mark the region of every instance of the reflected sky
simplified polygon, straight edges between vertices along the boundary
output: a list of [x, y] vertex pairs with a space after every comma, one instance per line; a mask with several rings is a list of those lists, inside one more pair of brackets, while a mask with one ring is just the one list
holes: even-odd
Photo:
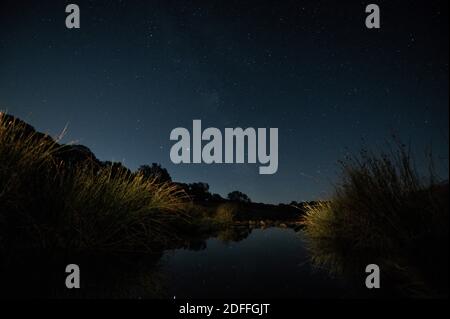
[[342, 284], [328, 277], [325, 273], [311, 267], [309, 263], [302, 234], [289, 229], [275, 228], [254, 229], [247, 238], [237, 242], [225, 242], [217, 238], [212, 238], [207, 241], [205, 249], [197, 251], [181, 249], [166, 252], [161, 262], [161, 267], [170, 279], [168, 285], [170, 293], [178, 299], [187, 298], [260, 298], [268, 297], [314, 298], [322, 297], [342, 296], [344, 290]]

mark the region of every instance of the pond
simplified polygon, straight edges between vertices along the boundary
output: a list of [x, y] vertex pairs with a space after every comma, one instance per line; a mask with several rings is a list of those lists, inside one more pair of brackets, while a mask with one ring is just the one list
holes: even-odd
[[161, 260], [160, 266], [167, 279], [166, 287], [171, 297], [180, 299], [189, 298], [313, 298], [342, 297], [345, 290], [343, 283], [329, 277], [325, 272], [314, 268], [310, 264], [302, 232], [296, 232], [291, 228], [274, 228], [256, 229], [228, 230], [214, 238], [207, 239], [202, 245], [189, 249], [178, 249], [165, 252]]

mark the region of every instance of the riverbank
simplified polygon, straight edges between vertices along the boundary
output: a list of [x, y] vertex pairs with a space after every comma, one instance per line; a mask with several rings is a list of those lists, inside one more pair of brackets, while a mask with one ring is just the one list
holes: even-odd
[[409, 150], [400, 145], [395, 153], [387, 154], [377, 154], [366, 151], [343, 162], [342, 178], [330, 201], [309, 208], [303, 220], [313, 263], [328, 270], [332, 275], [343, 276], [352, 281], [364, 283], [366, 265], [376, 264], [382, 272], [383, 283], [378, 295], [385, 297], [414, 297], [419, 298], [448, 297], [449, 217], [449, 182], [439, 182], [432, 170], [427, 177], [417, 172]]

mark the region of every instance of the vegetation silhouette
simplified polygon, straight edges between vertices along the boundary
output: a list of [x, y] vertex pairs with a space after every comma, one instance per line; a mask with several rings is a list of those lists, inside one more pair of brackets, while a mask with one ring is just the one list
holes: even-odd
[[132, 173], [119, 163], [101, 163], [86, 147], [62, 145], [45, 135], [37, 132], [29, 125], [0, 112], [0, 213], [1, 247], [9, 249], [68, 249], [76, 251], [151, 251], [169, 241], [174, 237], [173, 221], [184, 218], [182, 211], [185, 195], [176, 185], [167, 183], [158, 184], [145, 178], [141, 173]]
[[250, 198], [245, 194], [239, 191], [233, 191], [228, 194], [227, 197], [230, 201], [240, 202], [249, 203], [251, 202]]
[[142, 174], [144, 178], [151, 180], [153, 179], [158, 183], [165, 183], [172, 182], [172, 179], [170, 175], [167, 170], [157, 163], [152, 163], [150, 167], [150, 165], [141, 165], [138, 170], [138, 172]]

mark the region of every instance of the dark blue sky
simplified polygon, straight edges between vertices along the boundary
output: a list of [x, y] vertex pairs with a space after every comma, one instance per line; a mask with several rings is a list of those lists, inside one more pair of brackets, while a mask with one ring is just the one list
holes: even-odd
[[[245, 192], [255, 201], [282, 202], [323, 198], [330, 194], [338, 169], [337, 161], [349, 151], [353, 152], [365, 144], [381, 148], [393, 131], [405, 141], [410, 141], [419, 158], [431, 144], [443, 179], [448, 177], [448, 5], [446, 1], [413, 1], [373, 1], [381, 7], [381, 30], [365, 29], [365, 6], [371, 2], [356, 1], [255, 1], [152, 1], [3, 1], [0, 5], [0, 108], [27, 121], [38, 129], [56, 135], [68, 124], [68, 133], [63, 141], [75, 141], [90, 147], [99, 159], [121, 161], [132, 170], [145, 163], [159, 162], [168, 169], [174, 180], [185, 182], [203, 181], [209, 183], [212, 191], [224, 195], [235, 189]], [[181, 126], [190, 128], [194, 119], [201, 119], [204, 127], [279, 127], [279, 169], [275, 175], [258, 175], [258, 165], [173, 165], [169, 157], [171, 129]], [[79, 4], [81, 11], [81, 30], [65, 29], [65, 6], [69, 3]]]

